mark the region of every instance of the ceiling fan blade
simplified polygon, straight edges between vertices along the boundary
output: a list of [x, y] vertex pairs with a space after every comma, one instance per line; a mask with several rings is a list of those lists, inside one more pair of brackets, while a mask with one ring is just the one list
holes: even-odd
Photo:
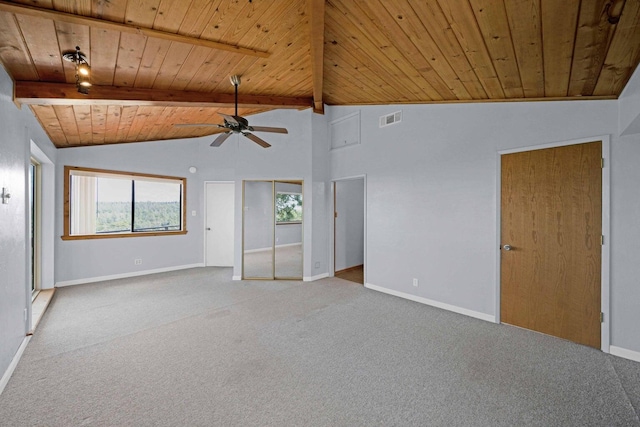
[[218, 136], [210, 145], [212, 147], [218, 147], [233, 133], [231, 132], [227, 132]]
[[260, 145], [261, 146], [265, 148], [269, 148], [271, 145], [265, 141], [258, 137], [250, 133], [243, 133], [244, 136]]
[[273, 127], [257, 126], [251, 126], [252, 130], [254, 131], [275, 133], [288, 134], [288, 132], [286, 128]]
[[226, 122], [238, 125], [239, 123], [234, 116], [229, 115], [221, 113], [217, 113], [220, 115], [224, 118]]
[[174, 127], [217, 127], [221, 128], [225, 126], [220, 124], [208, 123], [181, 123], [179, 124], [174, 124]]

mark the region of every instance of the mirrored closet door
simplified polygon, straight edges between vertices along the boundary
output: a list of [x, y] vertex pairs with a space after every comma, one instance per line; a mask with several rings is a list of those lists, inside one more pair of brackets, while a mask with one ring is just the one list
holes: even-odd
[[243, 279], [284, 279], [301, 280], [303, 275], [303, 258], [302, 254], [303, 230], [303, 182], [286, 180], [243, 181]]

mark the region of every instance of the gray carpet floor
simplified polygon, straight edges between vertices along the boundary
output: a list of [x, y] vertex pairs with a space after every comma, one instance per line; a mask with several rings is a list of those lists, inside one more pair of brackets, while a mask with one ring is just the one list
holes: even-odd
[[59, 289], [0, 399], [0, 426], [507, 426], [640, 426], [640, 364], [544, 335], [504, 325], [496, 325], [365, 289], [360, 285], [337, 278], [308, 283], [293, 281], [231, 281], [231, 268], [201, 268]]

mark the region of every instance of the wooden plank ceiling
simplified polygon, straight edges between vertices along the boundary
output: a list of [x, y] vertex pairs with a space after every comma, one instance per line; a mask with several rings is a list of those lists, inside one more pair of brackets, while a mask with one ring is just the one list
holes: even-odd
[[[241, 75], [239, 114], [246, 115], [277, 108], [307, 108], [321, 111], [323, 103], [331, 105], [502, 101], [507, 100], [616, 99], [640, 61], [640, 0], [393, 0], [41, 0], [0, 1], [0, 60], [16, 83], [16, 102], [28, 104], [56, 146], [62, 147], [194, 137], [213, 133], [212, 128], [173, 126], [179, 123], [221, 123], [218, 112], [233, 113], [233, 89], [228, 76]], [[79, 45], [91, 65], [93, 86], [88, 97], [76, 93], [74, 65], [62, 60], [62, 53], [73, 49]]]

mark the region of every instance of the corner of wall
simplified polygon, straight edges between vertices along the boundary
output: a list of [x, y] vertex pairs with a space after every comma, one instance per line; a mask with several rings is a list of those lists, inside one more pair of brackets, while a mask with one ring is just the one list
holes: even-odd
[[622, 92], [618, 100], [618, 108], [619, 134], [623, 136], [640, 133], [640, 67], [637, 67], [634, 73]]

